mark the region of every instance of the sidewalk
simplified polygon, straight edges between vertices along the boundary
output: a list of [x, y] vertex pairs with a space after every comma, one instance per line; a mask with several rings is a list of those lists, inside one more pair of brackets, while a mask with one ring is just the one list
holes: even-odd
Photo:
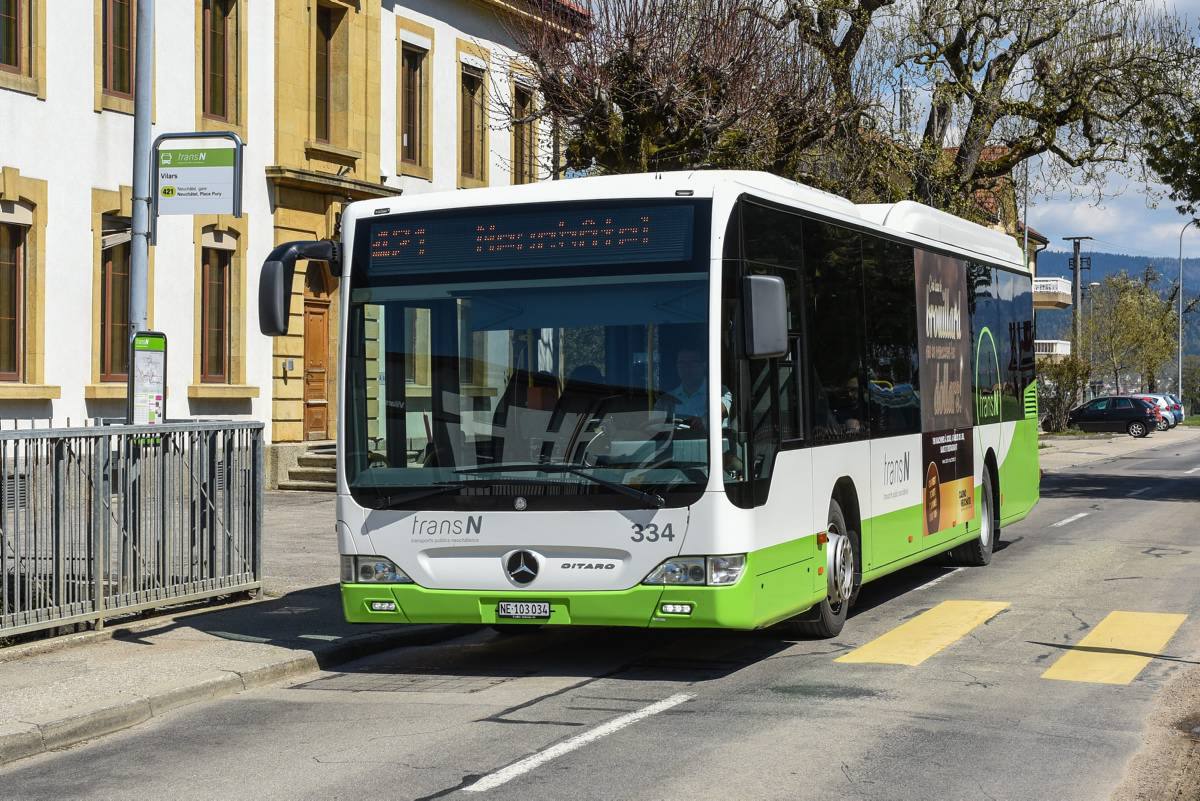
[[443, 626], [351, 626], [343, 621], [337, 583], [338, 559], [334, 529], [334, 496], [326, 493], [271, 493], [265, 501], [264, 584], [267, 600], [143, 621], [127, 627], [25, 644], [0, 650], [0, 764], [116, 731], [184, 705], [286, 680], [324, 667], [397, 646], [442, 640], [462, 629]]
[[1041, 440], [1042, 447], [1039, 451], [1039, 462], [1044, 473], [1052, 473], [1087, 464], [1125, 457], [1161, 447], [1191, 443], [1200, 439], [1200, 427], [1180, 426], [1166, 432], [1156, 432], [1143, 439], [1132, 438], [1126, 434], [1042, 435]]

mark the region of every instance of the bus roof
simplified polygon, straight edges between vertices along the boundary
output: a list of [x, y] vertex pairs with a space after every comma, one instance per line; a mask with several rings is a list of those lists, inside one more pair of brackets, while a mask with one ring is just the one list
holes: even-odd
[[743, 191], [862, 228], [878, 231], [919, 246], [925, 245], [1004, 265], [1012, 269], [1028, 271], [1014, 237], [910, 200], [891, 204], [854, 204], [846, 198], [764, 172], [727, 170], [700, 170], [588, 177], [454, 192], [417, 193], [356, 203], [361, 209], [355, 216], [528, 203], [578, 201], [590, 198], [605, 199], [672, 197], [685, 193], [699, 197], [712, 197], [721, 187]]

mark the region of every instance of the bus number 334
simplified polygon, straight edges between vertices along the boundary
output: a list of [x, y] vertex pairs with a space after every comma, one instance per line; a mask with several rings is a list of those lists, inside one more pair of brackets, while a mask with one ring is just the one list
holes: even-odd
[[645, 525], [637, 524], [632, 525], [632, 531], [631, 540], [636, 543], [644, 542], [653, 543], [661, 539], [673, 542], [675, 536], [673, 531], [672, 524], [668, 523], [660, 530], [658, 525], [654, 523], [650, 523]]

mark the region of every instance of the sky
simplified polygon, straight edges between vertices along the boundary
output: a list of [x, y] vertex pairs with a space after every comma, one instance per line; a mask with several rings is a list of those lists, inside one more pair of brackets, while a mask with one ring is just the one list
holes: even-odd
[[[1031, 199], [1028, 217], [1031, 226], [1049, 238], [1051, 249], [1069, 249], [1071, 244], [1063, 241], [1064, 236], [1091, 235], [1097, 240], [1090, 244], [1090, 250], [1146, 256], [1176, 256], [1179, 251], [1179, 235], [1188, 220], [1176, 211], [1173, 203], [1164, 196], [1158, 199], [1156, 208], [1142, 184], [1117, 177], [1109, 180], [1106, 194], [1110, 195], [1097, 204], [1088, 197], [1072, 199], [1066, 190], [1046, 199]], [[1200, 0], [1166, 0], [1165, 5], [1172, 5], [1195, 25], [1200, 18]], [[1200, 257], [1200, 228], [1193, 227], [1183, 236], [1184, 257]]]

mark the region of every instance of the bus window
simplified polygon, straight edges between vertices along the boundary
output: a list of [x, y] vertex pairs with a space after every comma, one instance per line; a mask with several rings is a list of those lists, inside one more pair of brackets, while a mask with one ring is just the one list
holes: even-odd
[[804, 223], [804, 279], [807, 298], [807, 348], [810, 364], [808, 385], [812, 418], [812, 440], [815, 444], [865, 438], [869, 435], [865, 400], [863, 360], [863, 286], [861, 236], [856, 232], [827, 223], [809, 220]]
[[870, 240], [864, 250], [863, 262], [867, 329], [866, 336], [866, 363], [871, 437], [882, 437], [920, 433], [921, 427], [919, 388], [914, 259], [912, 246], [881, 240]]

